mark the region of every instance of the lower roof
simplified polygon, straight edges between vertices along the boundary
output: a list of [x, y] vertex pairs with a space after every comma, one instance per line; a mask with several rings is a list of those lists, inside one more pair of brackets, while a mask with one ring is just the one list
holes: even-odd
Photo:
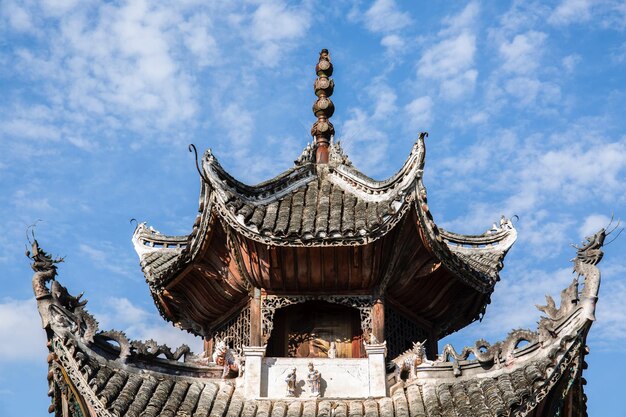
[[[373, 399], [247, 399], [235, 381], [219, 379], [220, 368], [203, 363], [185, 347], [174, 351], [153, 341], [146, 342], [130, 341], [123, 333], [115, 331], [99, 331], [95, 319], [84, 310], [85, 302], [73, 296], [55, 280], [56, 272], [53, 259], [33, 245], [33, 286], [44, 328], [48, 336], [51, 393], [55, 393], [63, 384], [78, 396], [85, 415], [108, 416], [281, 416], [440, 416], [473, 415], [492, 416], [511, 415], [522, 416], [533, 415], [552, 398], [564, 398], [573, 385], [575, 392], [582, 396], [580, 383], [585, 351], [585, 339], [594, 317], [600, 277], [596, 264], [602, 256], [600, 249], [604, 239], [590, 239], [578, 252], [573, 269], [583, 281], [577, 278], [562, 292], [559, 309], [550, 297], [536, 331], [515, 330], [505, 340], [492, 345], [482, 340], [459, 353], [447, 345], [437, 361], [424, 363], [415, 369], [415, 377], [397, 385], [389, 397]], [[407, 351], [393, 361], [397, 363], [412, 363], [414, 351]]]

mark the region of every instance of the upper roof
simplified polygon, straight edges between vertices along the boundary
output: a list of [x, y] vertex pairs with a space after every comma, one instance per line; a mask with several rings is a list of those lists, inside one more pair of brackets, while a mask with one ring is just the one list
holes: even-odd
[[172, 279], [176, 271], [191, 260], [214, 222], [219, 221], [249, 239], [272, 246], [352, 246], [368, 244], [384, 236], [413, 208], [416, 212], [429, 247], [454, 269], [480, 277], [471, 285], [489, 291], [497, 279], [504, 257], [516, 239], [517, 233], [511, 222], [505, 219], [481, 235], [462, 235], [446, 231], [437, 227], [427, 205], [426, 190], [422, 182], [425, 154], [425, 134], [421, 134], [400, 170], [394, 176], [382, 181], [374, 180], [354, 168], [338, 142], [329, 146], [329, 163], [322, 165], [314, 163], [313, 146], [309, 144], [292, 168], [269, 180], [253, 186], [242, 183], [226, 172], [209, 149], [202, 159], [202, 179], [199, 212], [190, 234], [183, 236], [164, 235], [143, 223], [139, 224], [133, 235], [133, 242], [148, 282], [157, 284]]

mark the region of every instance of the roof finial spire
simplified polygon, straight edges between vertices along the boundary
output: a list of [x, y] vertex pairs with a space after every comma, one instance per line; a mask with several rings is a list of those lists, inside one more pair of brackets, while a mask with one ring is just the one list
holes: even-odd
[[329, 146], [331, 137], [334, 135], [334, 128], [332, 124], [328, 119], [334, 114], [334, 103], [328, 98], [332, 95], [334, 87], [334, 81], [328, 77], [332, 76], [333, 68], [328, 50], [322, 49], [316, 69], [317, 78], [314, 84], [315, 95], [318, 97], [313, 106], [313, 112], [318, 119], [312, 126], [311, 133], [315, 140], [316, 156], [316, 163], [321, 164], [328, 163], [329, 157]]

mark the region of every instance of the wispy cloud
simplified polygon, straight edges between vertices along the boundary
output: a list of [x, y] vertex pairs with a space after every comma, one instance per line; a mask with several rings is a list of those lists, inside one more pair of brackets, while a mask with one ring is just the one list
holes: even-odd
[[159, 344], [166, 344], [173, 349], [183, 344], [189, 345], [194, 353], [201, 353], [203, 348], [202, 339], [192, 335], [175, 327], [170, 323], [166, 322], [154, 312], [149, 312], [139, 307], [127, 298], [123, 297], [109, 297], [105, 304], [106, 308], [104, 312], [96, 314], [96, 318], [100, 323], [100, 328], [104, 330], [109, 329], [115, 329], [124, 331], [129, 338], [139, 340], [155, 339]]
[[384, 34], [400, 30], [411, 24], [411, 19], [409, 13], [400, 11], [397, 4], [394, 0], [376, 0], [364, 14], [364, 23], [367, 29], [373, 32]]
[[621, 30], [626, 26], [626, 6], [622, 0], [600, 0], [596, 1], [586, 0], [562, 0], [552, 11], [547, 20], [551, 24], [562, 27], [567, 25], [578, 24], [589, 24]]
[[132, 275], [132, 269], [136, 264], [133, 258], [130, 257], [128, 253], [117, 248], [111, 242], [99, 242], [97, 246], [84, 243], [79, 243], [79, 249], [81, 253], [89, 258], [92, 264], [96, 267], [113, 273], [117, 275], [127, 277]]
[[478, 74], [474, 61], [476, 52], [476, 37], [473, 28], [479, 12], [478, 2], [471, 2], [457, 15], [449, 16], [444, 19], [445, 26], [440, 33], [441, 41], [425, 50], [417, 65], [417, 75], [423, 78], [437, 81], [439, 85], [439, 91], [442, 97], [451, 100], [457, 100], [468, 94], [473, 92]]
[[280, 1], [263, 2], [257, 7], [251, 17], [250, 25], [248, 29], [250, 38], [259, 47], [255, 53], [259, 65], [274, 67], [280, 63], [280, 56], [285, 50], [293, 47], [295, 42], [302, 38], [307, 32], [311, 24], [311, 12], [305, 4], [298, 7], [289, 6], [287, 3]]
[[41, 327], [41, 321], [37, 311], [36, 303], [34, 298], [25, 300], [6, 299], [0, 301], [0, 338], [4, 341], [0, 345], [0, 362], [29, 361], [40, 360], [47, 353], [45, 333]]
[[428, 96], [423, 96], [415, 99], [406, 105], [404, 109], [408, 117], [409, 123], [412, 129], [416, 131], [426, 129], [430, 126], [433, 120], [433, 100]]
[[549, 23], [562, 24], [566, 24], [576, 22], [581, 22], [591, 19], [591, 10], [593, 3], [591, 0], [562, 0], [549, 17]]
[[403, 31], [413, 24], [413, 20], [409, 12], [401, 10], [395, 0], [376, 0], [364, 11], [360, 11], [355, 7], [348, 17], [354, 21], [360, 22], [370, 32], [382, 36], [380, 43], [385, 48], [388, 55], [393, 57], [403, 52], [408, 43]]
[[525, 33], [516, 35], [511, 41], [504, 41], [500, 46], [500, 53], [503, 59], [502, 65], [502, 69], [507, 72], [518, 74], [525, 74], [534, 73], [540, 64], [543, 51], [543, 45], [547, 37], [545, 33], [531, 30]]

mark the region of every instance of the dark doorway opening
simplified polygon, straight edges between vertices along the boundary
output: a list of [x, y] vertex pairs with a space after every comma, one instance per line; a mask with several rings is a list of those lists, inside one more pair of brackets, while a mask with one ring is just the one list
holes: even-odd
[[351, 307], [316, 300], [288, 306], [277, 310], [274, 316], [274, 326], [268, 343], [266, 355], [272, 357], [328, 357], [331, 342], [335, 343], [338, 358], [358, 358], [366, 356], [362, 345], [362, 334], [359, 311]]

